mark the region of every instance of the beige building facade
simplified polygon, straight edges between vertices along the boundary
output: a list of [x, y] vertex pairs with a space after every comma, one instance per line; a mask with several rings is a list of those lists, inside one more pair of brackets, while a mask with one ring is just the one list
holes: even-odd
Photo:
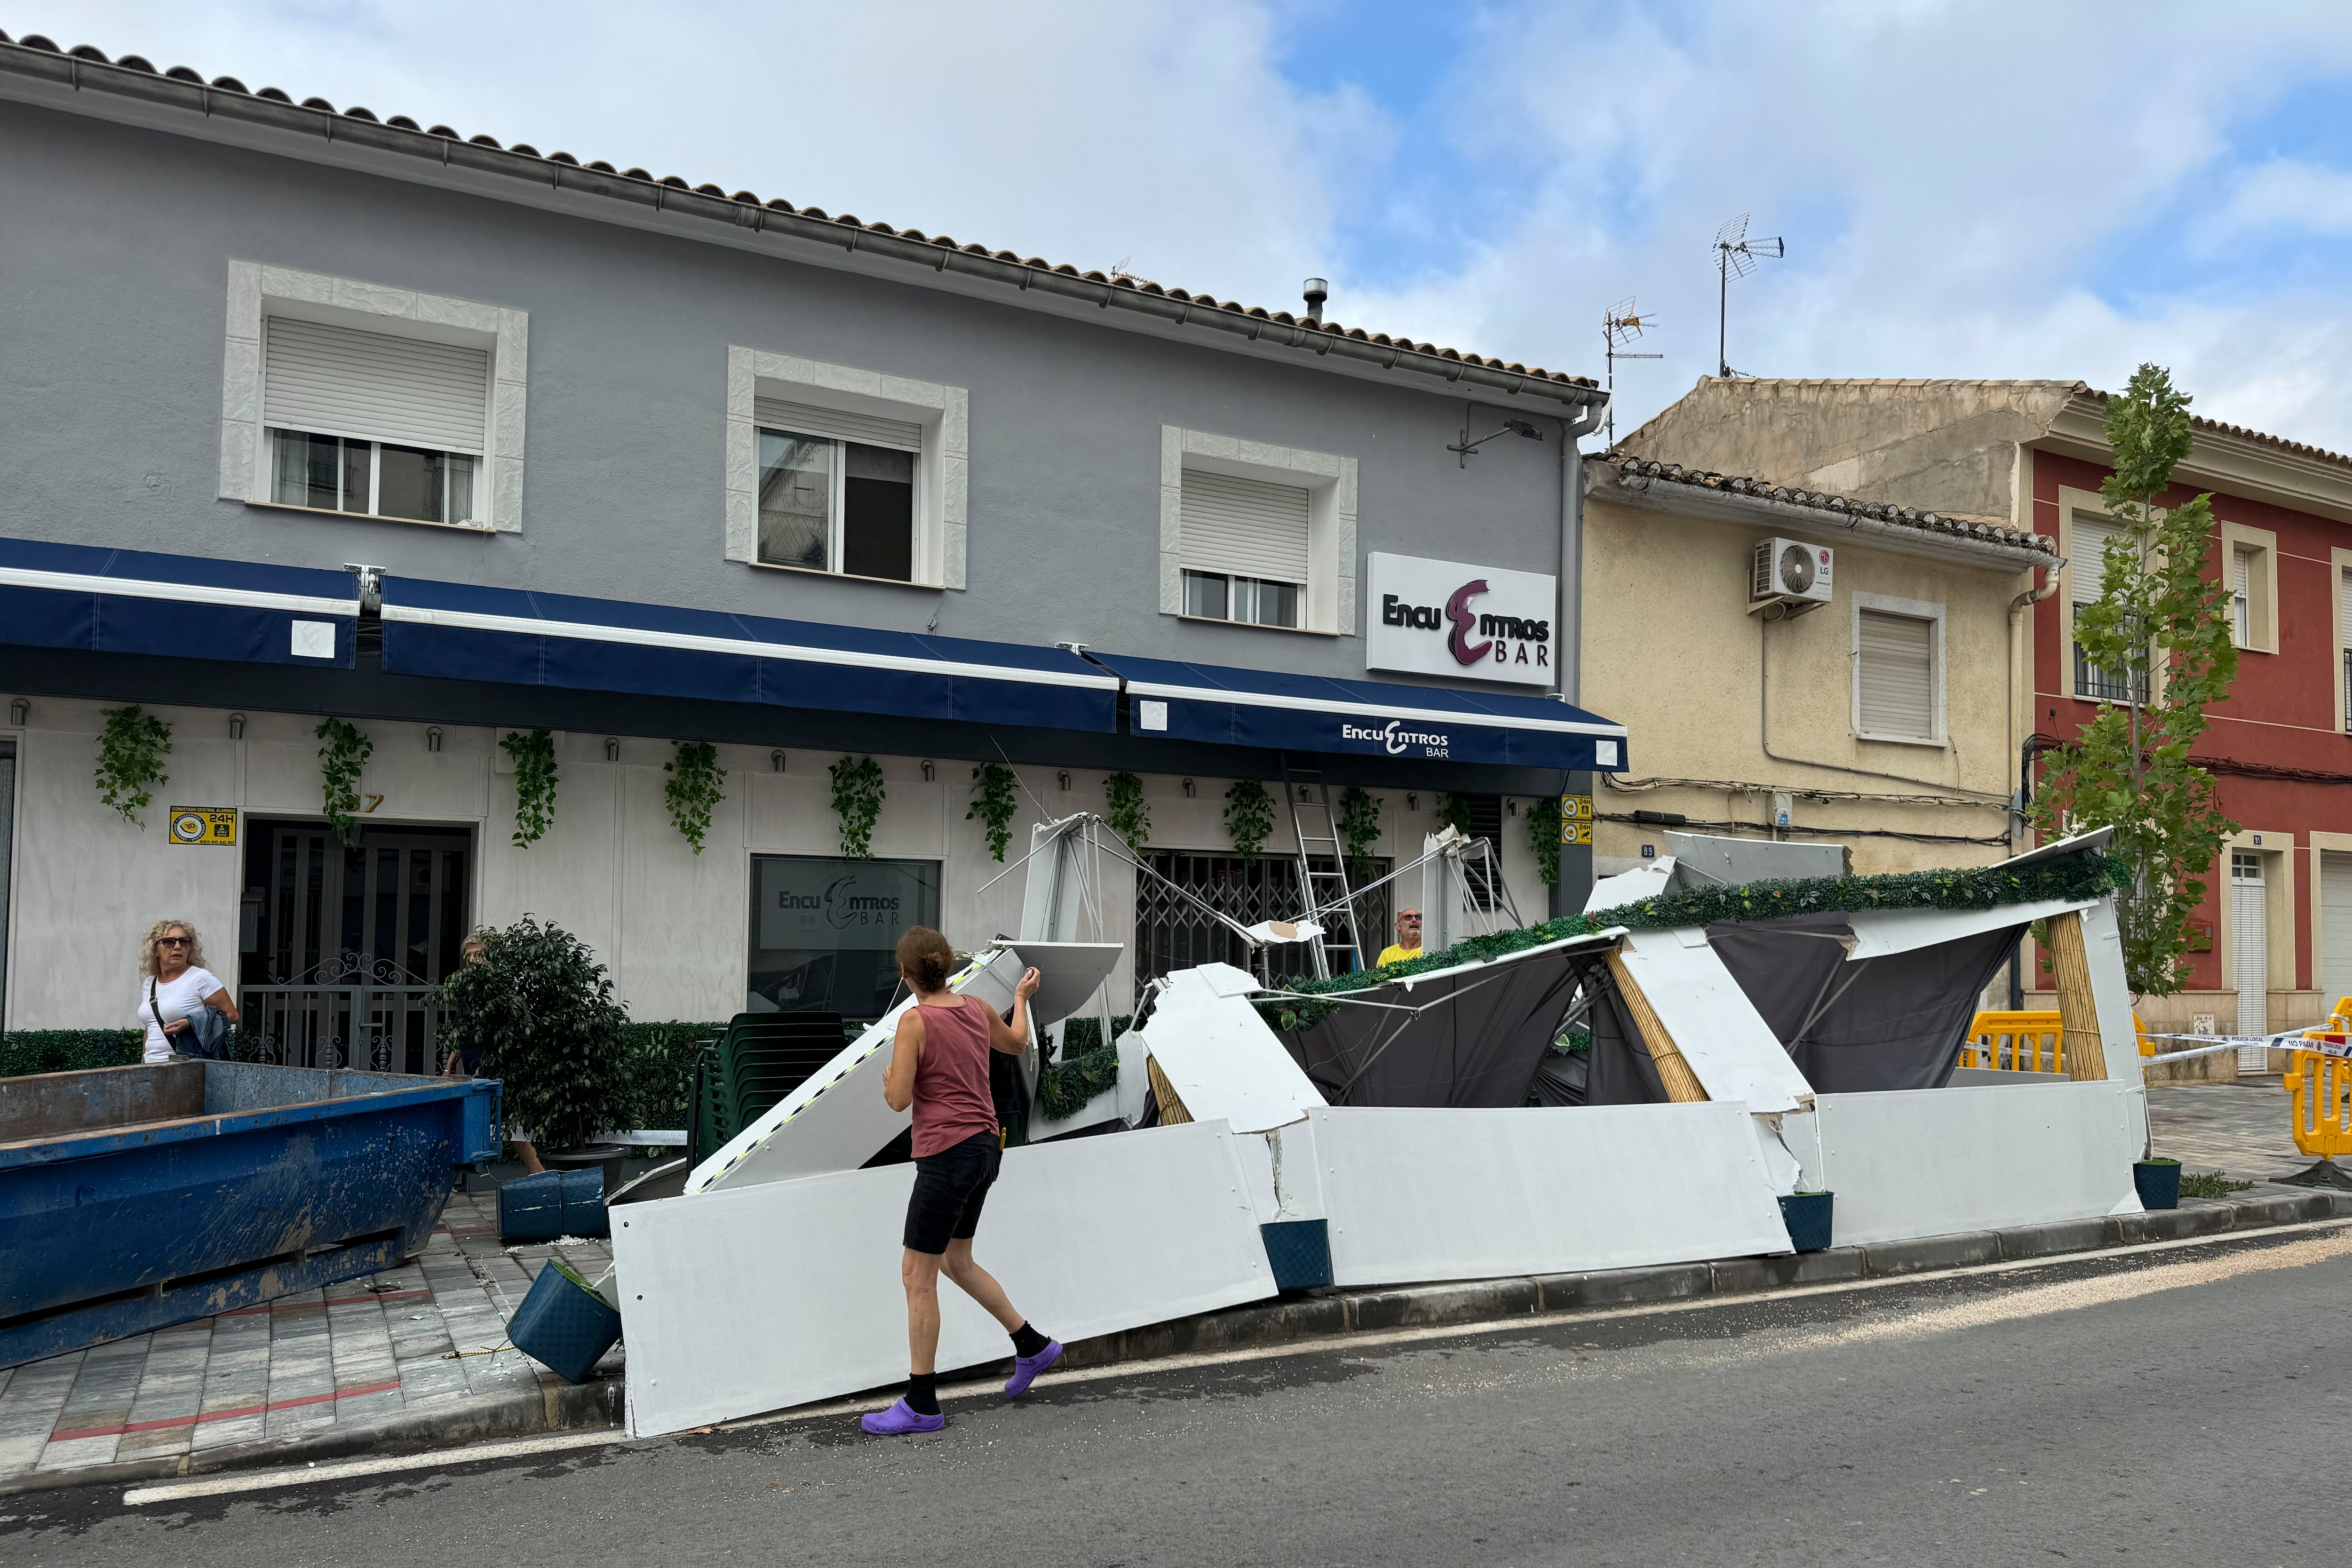
[[[1586, 460], [1582, 612], [1583, 700], [1628, 724], [1637, 771], [1596, 784], [1594, 875], [1612, 875], [1669, 852], [1664, 836], [1670, 828], [1848, 845], [1856, 873], [1990, 863], [2011, 853], [2015, 742], [2011, 687], [2020, 677], [2019, 598], [2056, 558], [2052, 542], [1988, 521], [1851, 500], [1646, 460], [1623, 451]], [[1804, 601], [1757, 589], [1758, 547], [1778, 541], [1827, 582]]]

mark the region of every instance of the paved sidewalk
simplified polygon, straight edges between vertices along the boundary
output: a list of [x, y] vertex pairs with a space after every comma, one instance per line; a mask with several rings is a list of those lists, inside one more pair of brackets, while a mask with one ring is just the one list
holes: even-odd
[[[506, 1325], [551, 1254], [593, 1282], [611, 1263], [604, 1240], [502, 1249], [497, 1237], [497, 1188], [477, 1178], [478, 1193], [454, 1193], [423, 1254], [403, 1266], [376, 1275], [0, 1372], [0, 1491], [41, 1481], [40, 1472], [87, 1471], [90, 1467], [204, 1458], [215, 1450], [383, 1426], [406, 1415], [461, 1428], [470, 1412], [494, 1426], [524, 1401], [552, 1417], [572, 1391], [553, 1373], [507, 1344]], [[599, 1379], [618, 1379], [623, 1353], [617, 1346], [598, 1367]]]
[[2186, 1171], [2217, 1171], [2238, 1180], [2269, 1182], [2308, 1167], [2315, 1162], [2295, 1150], [2291, 1132], [2290, 1098], [2277, 1077], [2216, 1084], [2154, 1086], [2147, 1090], [2155, 1154], [2181, 1160]]

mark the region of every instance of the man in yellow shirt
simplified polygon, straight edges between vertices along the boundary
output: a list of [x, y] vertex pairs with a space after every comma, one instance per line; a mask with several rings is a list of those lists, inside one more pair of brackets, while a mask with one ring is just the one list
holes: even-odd
[[1376, 967], [1422, 956], [1422, 918], [1419, 910], [1406, 909], [1399, 911], [1395, 922], [1398, 941], [1383, 949], [1378, 958]]

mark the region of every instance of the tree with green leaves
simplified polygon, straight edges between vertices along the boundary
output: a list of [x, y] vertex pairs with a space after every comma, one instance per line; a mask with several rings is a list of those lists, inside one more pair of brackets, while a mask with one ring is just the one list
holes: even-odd
[[2190, 759], [2211, 704], [2226, 698], [2237, 668], [2229, 584], [2210, 566], [2214, 527], [2209, 493], [2162, 510], [2157, 502], [2191, 444], [2189, 401], [2160, 366], [2142, 364], [2109, 408], [2105, 426], [2113, 471], [2101, 486], [2114, 535], [2102, 563], [2075, 560], [2074, 571], [2101, 569], [2099, 599], [2076, 609], [2074, 633], [2086, 661], [2127, 700], [2100, 701], [2095, 716], [2079, 733], [2047, 753], [2032, 820], [2046, 836], [2112, 827], [2114, 852], [2131, 872], [2116, 900], [2128, 984], [2137, 995], [2170, 995], [2189, 977], [2190, 919], [2207, 891], [2206, 873], [2238, 826], [2221, 811], [2213, 778]]

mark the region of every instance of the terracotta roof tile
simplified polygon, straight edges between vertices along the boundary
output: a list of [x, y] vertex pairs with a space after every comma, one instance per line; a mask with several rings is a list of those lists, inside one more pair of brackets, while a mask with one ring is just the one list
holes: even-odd
[[2056, 559], [2055, 541], [1990, 520], [1949, 515], [1777, 485], [1764, 479], [1696, 470], [1619, 451], [1587, 458], [1614, 468], [1621, 475], [1757, 498], [1843, 516], [1858, 516], [1928, 533], [1969, 539], [2043, 552]]
[[[1546, 386], [1570, 402], [1591, 402], [1576, 395], [1598, 388], [1594, 378], [1548, 370], [1345, 326], [1334, 321], [1309, 321], [1288, 311], [1270, 311], [1123, 276], [1112, 278], [1099, 271], [1087, 271], [975, 244], [960, 246], [945, 238], [927, 239], [919, 229], [898, 230], [883, 223], [866, 223], [848, 214], [829, 220], [821, 208], [796, 208], [780, 198], [765, 201], [745, 190], [730, 196], [714, 184], [693, 187], [677, 175], [656, 181], [641, 167], [615, 172], [610, 163], [587, 163], [586, 169], [742, 205], [826, 222], [900, 241], [1043, 270], [1136, 294], [1178, 300], [1294, 330], [1298, 335], [1291, 344], [1328, 354], [1332, 344], [1307, 342], [1308, 335], [1392, 348], [1398, 352], [1383, 363], [1459, 380], [1459, 374], [1433, 365], [1407, 364], [1401, 356], [1409, 353]], [[443, 125], [417, 133], [415, 121], [403, 115], [382, 121], [362, 107], [340, 110], [340, 118], [383, 125], [390, 130], [459, 142], [459, 132]], [[526, 142], [502, 149], [497, 140], [485, 134], [464, 139], [465, 144], [542, 162], [581, 167], [568, 153], [541, 155]], [[87, 44], [71, 50], [68, 58], [154, 76], [155, 68], [141, 57], [128, 54], [116, 62]], [[66, 56], [52, 40], [37, 34], [15, 40], [0, 31], [0, 65], [16, 49]], [[289, 96], [272, 88], [255, 94], [234, 77], [220, 77], [209, 83], [211, 89], [290, 106]], [[163, 78], [202, 86], [205, 79], [185, 67], [173, 67]], [[339, 114], [330, 101], [311, 97], [302, 100], [300, 108], [326, 115]], [[100, 78], [76, 78], [78, 86], [110, 86]], [[410, 152], [385, 139], [371, 138], [371, 144]], [[1496, 384], [1480, 377], [1478, 384]]]

